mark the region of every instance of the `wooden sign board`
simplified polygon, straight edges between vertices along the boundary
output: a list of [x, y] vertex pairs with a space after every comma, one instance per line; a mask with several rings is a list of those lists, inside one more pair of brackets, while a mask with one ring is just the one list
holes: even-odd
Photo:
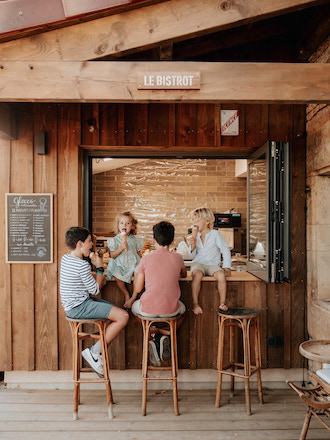
[[200, 90], [200, 72], [145, 72], [137, 75], [137, 80], [138, 90]]
[[52, 263], [53, 259], [53, 194], [37, 194], [33, 193], [29, 194], [24, 193], [20, 194], [8, 193], [6, 196], [6, 263]]

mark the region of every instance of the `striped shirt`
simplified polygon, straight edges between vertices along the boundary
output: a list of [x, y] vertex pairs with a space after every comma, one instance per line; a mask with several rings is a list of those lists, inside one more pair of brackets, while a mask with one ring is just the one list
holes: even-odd
[[60, 278], [60, 292], [62, 305], [65, 311], [68, 311], [84, 302], [90, 295], [97, 295], [99, 292], [99, 287], [94, 278], [91, 272], [91, 269], [88, 261], [76, 257], [66, 253], [61, 259]]

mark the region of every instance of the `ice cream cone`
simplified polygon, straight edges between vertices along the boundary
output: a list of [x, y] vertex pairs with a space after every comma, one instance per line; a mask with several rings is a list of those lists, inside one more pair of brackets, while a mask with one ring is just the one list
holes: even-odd
[[[121, 235], [122, 244], [126, 246], [127, 244], [127, 236], [126, 231], [123, 231], [122, 230]], [[125, 250], [127, 255], [127, 248]]]
[[198, 228], [199, 227], [193, 226], [192, 229], [192, 238], [196, 239], [197, 238]]

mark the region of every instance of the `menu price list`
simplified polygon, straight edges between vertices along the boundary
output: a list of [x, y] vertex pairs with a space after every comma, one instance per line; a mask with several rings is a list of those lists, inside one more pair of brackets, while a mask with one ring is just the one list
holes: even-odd
[[52, 258], [52, 194], [7, 194], [6, 206], [7, 212], [6, 218], [7, 222], [7, 258], [8, 262], [51, 262]]

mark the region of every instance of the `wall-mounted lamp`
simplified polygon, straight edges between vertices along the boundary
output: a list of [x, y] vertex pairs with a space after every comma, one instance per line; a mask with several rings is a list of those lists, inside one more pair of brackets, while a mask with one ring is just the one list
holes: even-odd
[[47, 138], [47, 134], [45, 131], [35, 132], [35, 150], [36, 154], [41, 155], [47, 155], [48, 151]]

